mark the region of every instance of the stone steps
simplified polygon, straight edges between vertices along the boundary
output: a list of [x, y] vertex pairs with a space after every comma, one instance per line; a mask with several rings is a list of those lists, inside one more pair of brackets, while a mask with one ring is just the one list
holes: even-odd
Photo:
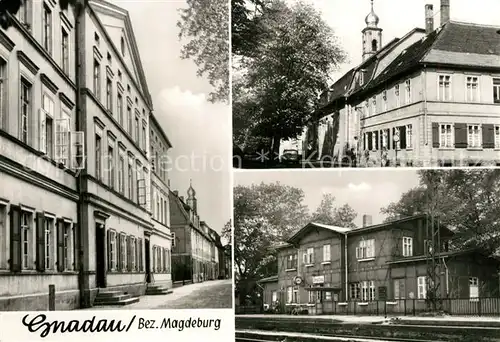
[[165, 295], [173, 293], [173, 291], [164, 287], [161, 285], [148, 285], [146, 291], [146, 295]]
[[131, 295], [118, 291], [99, 291], [94, 301], [94, 306], [102, 306], [111, 305], [122, 306], [131, 304], [139, 302], [139, 297], [132, 297]]

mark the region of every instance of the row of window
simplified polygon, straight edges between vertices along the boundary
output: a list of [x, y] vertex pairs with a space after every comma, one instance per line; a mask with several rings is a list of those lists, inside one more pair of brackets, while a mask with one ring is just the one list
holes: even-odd
[[198, 256], [204, 259], [210, 260], [212, 256], [211, 255], [211, 242], [207, 240], [207, 238], [194, 229], [191, 230], [192, 234], [191, 238], [192, 246], [192, 251], [193, 255]]
[[[330, 291], [318, 291], [308, 290], [308, 303], [311, 304], [318, 302], [322, 302], [323, 300], [328, 301], [338, 301], [339, 299], [338, 294]], [[300, 298], [299, 286], [288, 286], [286, 289], [286, 295], [287, 293], [286, 302], [288, 304], [297, 304], [301, 303]], [[278, 300], [277, 291], [272, 291], [272, 299], [273, 303]], [[327, 288], [331, 286], [328, 282], [322, 285]]]
[[[74, 169], [81, 169], [84, 163], [83, 132], [76, 132], [71, 130], [71, 111], [60, 98], [58, 105], [61, 110], [56, 112], [56, 103], [52, 94], [47, 91], [43, 91], [41, 107], [38, 110], [38, 117], [33, 116], [34, 110], [34, 95], [33, 93], [34, 83], [21, 75], [19, 89], [19, 139], [24, 143], [31, 146], [35, 145], [32, 140], [36, 132], [34, 128], [38, 124], [38, 150], [45, 154], [52, 160], [67, 167]], [[6, 123], [5, 118], [8, 114], [7, 101], [7, 91], [9, 87], [7, 74], [8, 72], [8, 64], [4, 59], [0, 59], [0, 129], [5, 129], [4, 124]]]
[[119, 142], [108, 132], [106, 147], [104, 146], [103, 139], [103, 128], [95, 124], [95, 175], [96, 179], [103, 182], [108, 185], [111, 189], [116, 190], [121, 194], [141, 206], [147, 207], [147, 177], [149, 173], [147, 168], [142, 166], [141, 162], [137, 159], [134, 156], [130, 151], [127, 153], [124, 145]]
[[155, 245], [153, 247], [153, 273], [171, 273], [171, 251], [167, 248]]
[[[58, 33], [54, 28], [54, 24], [56, 16], [53, 15], [55, 9], [48, 1], [43, 1], [41, 15], [42, 27], [41, 44], [50, 56], [54, 58], [54, 36]], [[61, 18], [60, 39], [61, 46], [60, 55], [60, 65], [63, 71], [69, 76], [70, 71], [70, 41], [69, 28], [61, 23], [64, 21]], [[33, 18], [33, 0], [24, 0], [21, 7], [18, 12], [18, 19], [25, 27], [29, 31], [33, 33], [33, 22], [37, 22], [38, 18]], [[67, 12], [63, 12], [63, 16], [67, 18]]]
[[152, 194], [153, 198], [152, 199], [152, 215], [154, 219], [166, 226], [169, 226], [169, 200], [168, 195], [165, 195], [158, 189], [153, 185], [152, 190], [153, 188]]
[[158, 136], [152, 129], [150, 132], [150, 151], [151, 165], [152, 171], [158, 175], [164, 182], [168, 183], [168, 176], [167, 171], [168, 165], [165, 164], [168, 162], [167, 153], [167, 148], [161, 141], [161, 137], [159, 142]]
[[[412, 124], [407, 124], [409, 125], [400, 126], [390, 129], [386, 129], [370, 132], [365, 132], [363, 135], [363, 142], [364, 150], [373, 151], [382, 150], [386, 149], [391, 150], [409, 149], [413, 148], [413, 128]], [[393, 139], [397, 136], [400, 139]]]
[[[438, 92], [437, 97], [439, 101], [453, 101], [453, 75], [449, 74], [442, 74], [438, 76]], [[464, 85], [465, 91], [465, 100], [472, 103], [480, 101], [480, 85], [478, 76], [466, 76]], [[494, 103], [500, 103], [500, 78], [493, 78], [492, 86], [493, 100]]]
[[[75, 225], [69, 220], [55, 217], [51, 214], [40, 212], [28, 211], [19, 206], [10, 205], [10, 258], [8, 261], [10, 270], [14, 272], [20, 272], [24, 270], [51, 271], [56, 272], [73, 271], [77, 269], [77, 255], [76, 251], [77, 231]], [[6, 207], [0, 207], [0, 222], [5, 222]]]
[[[107, 110], [114, 116], [116, 114], [116, 118], [118, 122], [135, 142], [143, 151], [146, 151], [147, 141], [147, 121], [143, 118], [141, 120], [141, 114], [138, 108], [138, 98], [135, 99], [135, 108], [130, 96], [124, 97], [123, 88], [119, 82], [117, 82], [117, 87], [116, 112], [114, 110], [113, 87], [113, 81], [109, 71], [106, 76], [106, 101], [105, 105]], [[93, 92], [99, 102], [101, 100], [101, 81], [101, 65], [97, 58], [94, 58], [93, 73]], [[124, 107], [126, 107], [126, 117], [124, 117]], [[143, 109], [143, 117], [145, 114], [145, 109]], [[130, 87], [128, 87], [128, 91], [130, 91]]]
[[407, 79], [404, 83], [404, 101], [405, 102], [401, 103], [400, 89], [400, 84], [396, 84], [394, 87], [395, 102], [393, 107], [390, 108], [387, 95], [387, 90], [382, 91], [382, 105], [379, 110], [377, 106], [377, 96], [372, 97], [365, 102], [365, 109], [364, 116], [369, 117], [377, 114], [381, 112], [385, 112], [391, 109], [400, 107], [403, 105], [407, 105], [412, 103], [412, 84], [411, 79]]
[[[381, 113], [385, 112], [391, 109], [398, 108], [402, 105], [407, 105], [412, 103], [412, 89], [411, 78], [404, 81], [404, 102], [401, 104], [400, 88], [400, 84], [396, 84], [394, 87], [394, 91], [395, 101], [393, 106], [390, 106], [387, 95], [387, 90], [384, 90], [381, 95], [382, 101], [381, 106], [377, 106], [377, 95], [376, 95], [365, 101], [365, 117], [369, 117]], [[438, 76], [437, 97], [439, 101], [453, 101], [452, 75], [448, 74], [443, 74]], [[480, 85], [478, 76], [466, 76], [464, 85], [465, 91], [465, 102], [476, 103], [480, 101]], [[493, 103], [500, 103], [500, 78], [493, 78], [491, 91], [493, 96]]]
[[[356, 248], [356, 259], [361, 261], [375, 258], [375, 239], [362, 239]], [[402, 237], [402, 257], [409, 257], [413, 256], [413, 238], [409, 237]], [[314, 265], [315, 261], [314, 254], [314, 248], [310, 247], [303, 254], [303, 263], [306, 267]], [[286, 256], [286, 270], [295, 270], [298, 266], [298, 257], [296, 253]], [[331, 261], [331, 245], [327, 244], [322, 246], [322, 263], [326, 263]]]
[[112, 272], [139, 272], [144, 271], [143, 254], [143, 243], [142, 239], [131, 235], [128, 235], [122, 232], [120, 233], [110, 229], [107, 232], [108, 258], [108, 270]]
[[438, 148], [500, 148], [500, 125], [486, 124], [445, 123], [433, 123], [433, 147]]

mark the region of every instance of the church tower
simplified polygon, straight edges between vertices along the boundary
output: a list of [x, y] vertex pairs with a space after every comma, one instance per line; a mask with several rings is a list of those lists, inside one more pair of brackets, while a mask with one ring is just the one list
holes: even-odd
[[375, 1], [371, 0], [371, 12], [366, 16], [365, 20], [366, 26], [362, 31], [363, 45], [363, 52], [362, 56], [364, 61], [370, 57], [378, 52], [382, 45], [382, 29], [378, 27], [379, 21], [379, 17], [375, 14], [374, 9], [374, 2]]
[[190, 206], [194, 213], [195, 214], [197, 214], [197, 204], [196, 193], [193, 187], [192, 186], [192, 181], [190, 181], [190, 186], [187, 191], [188, 196], [187, 200], [187, 204]]

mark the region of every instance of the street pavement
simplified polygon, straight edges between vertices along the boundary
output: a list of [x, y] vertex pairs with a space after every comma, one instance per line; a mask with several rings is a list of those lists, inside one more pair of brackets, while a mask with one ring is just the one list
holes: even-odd
[[233, 295], [231, 278], [222, 280], [207, 281], [200, 283], [191, 284], [179, 287], [173, 288], [173, 293], [165, 295], [140, 296], [140, 302], [124, 306], [105, 306], [93, 307], [92, 310], [120, 309], [127, 310], [160, 309], [189, 309], [212, 308], [210, 309], [226, 308], [231, 309]]

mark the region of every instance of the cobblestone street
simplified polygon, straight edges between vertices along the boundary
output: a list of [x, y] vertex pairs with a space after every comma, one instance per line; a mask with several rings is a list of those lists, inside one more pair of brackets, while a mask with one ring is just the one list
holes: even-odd
[[174, 288], [172, 294], [153, 296], [141, 296], [139, 302], [125, 306], [111, 306], [93, 307], [92, 310], [121, 309], [125, 310], [148, 309], [182, 309], [221, 308], [232, 308], [232, 279], [222, 280], [208, 281], [201, 283], [192, 284]]

